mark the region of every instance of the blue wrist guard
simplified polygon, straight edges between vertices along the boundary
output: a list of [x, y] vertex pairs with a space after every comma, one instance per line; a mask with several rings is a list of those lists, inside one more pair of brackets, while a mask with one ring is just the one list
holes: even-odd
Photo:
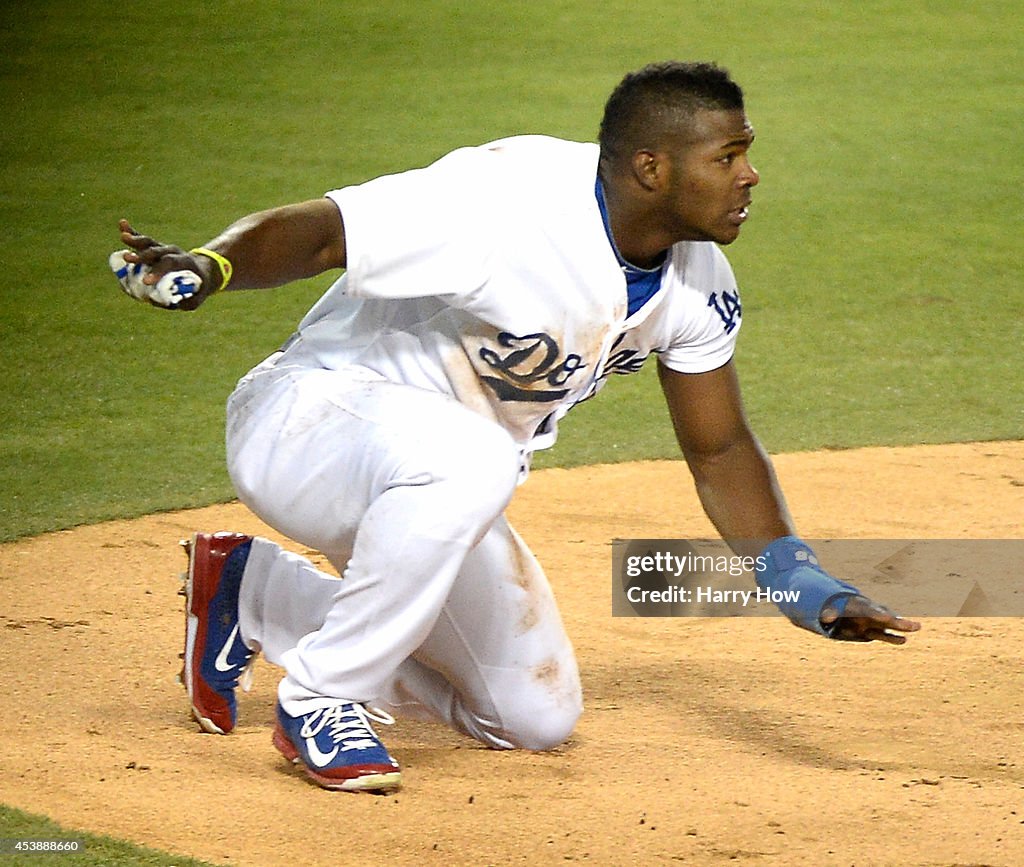
[[756, 583], [763, 590], [772, 592], [770, 597], [782, 613], [794, 624], [829, 638], [834, 630], [834, 624], [827, 627], [821, 623], [820, 616], [827, 604], [836, 609], [841, 616], [849, 598], [860, 594], [858, 588], [834, 578], [821, 569], [811, 548], [795, 536], [785, 536], [768, 544], [758, 559], [755, 574]]

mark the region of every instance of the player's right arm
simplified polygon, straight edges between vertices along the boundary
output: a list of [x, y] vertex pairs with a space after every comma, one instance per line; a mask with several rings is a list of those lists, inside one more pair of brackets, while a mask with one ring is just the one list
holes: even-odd
[[[328, 270], [346, 268], [346, 247], [343, 221], [337, 205], [327, 197], [283, 206], [252, 214], [237, 221], [202, 247], [216, 257], [160, 243], [135, 231], [125, 219], [119, 225], [121, 241], [129, 248], [123, 257], [127, 263], [144, 265], [148, 272], [141, 280], [148, 286], [155, 286], [165, 274], [177, 271], [194, 271], [201, 279], [201, 286], [195, 294], [176, 305], [178, 309], [195, 309], [208, 297], [221, 289], [244, 289], [267, 288], [318, 275]], [[225, 286], [225, 269], [230, 267], [230, 282]], [[230, 264], [218, 262], [218, 257]]]

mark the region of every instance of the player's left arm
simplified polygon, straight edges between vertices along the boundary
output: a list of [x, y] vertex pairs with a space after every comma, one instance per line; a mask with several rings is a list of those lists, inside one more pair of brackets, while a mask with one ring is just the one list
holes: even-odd
[[766, 568], [758, 571], [758, 582], [800, 590], [801, 604], [782, 609], [795, 624], [833, 638], [858, 641], [879, 640], [899, 645], [907, 640], [898, 633], [916, 631], [920, 624], [901, 618], [862, 595], [856, 588], [827, 574], [819, 566], [811, 550], [797, 536], [771, 461], [747, 423], [734, 362], [730, 361], [716, 370], [697, 374], [681, 373], [659, 363], [659, 377], [680, 448], [693, 476], [703, 508], [723, 538], [740, 557], [763, 558]]

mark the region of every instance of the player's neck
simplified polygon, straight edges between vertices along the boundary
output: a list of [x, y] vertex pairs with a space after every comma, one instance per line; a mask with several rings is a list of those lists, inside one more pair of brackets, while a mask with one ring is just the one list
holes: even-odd
[[673, 241], [651, 224], [649, 208], [643, 206], [633, 198], [622, 193], [614, 179], [602, 175], [603, 192], [608, 216], [608, 223], [618, 254], [627, 262], [640, 268], [647, 269], [657, 267], [663, 260], [666, 252]]

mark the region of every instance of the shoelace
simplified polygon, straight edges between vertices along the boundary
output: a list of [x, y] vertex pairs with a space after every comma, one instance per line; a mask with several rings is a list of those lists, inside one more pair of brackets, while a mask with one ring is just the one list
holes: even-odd
[[381, 710], [368, 708], [364, 705], [353, 703], [346, 703], [310, 713], [304, 722], [299, 734], [305, 738], [314, 738], [329, 725], [328, 734], [334, 743], [338, 745], [342, 751], [378, 748], [381, 744], [370, 722], [371, 719], [382, 724], [391, 725], [395, 722], [393, 717]]

